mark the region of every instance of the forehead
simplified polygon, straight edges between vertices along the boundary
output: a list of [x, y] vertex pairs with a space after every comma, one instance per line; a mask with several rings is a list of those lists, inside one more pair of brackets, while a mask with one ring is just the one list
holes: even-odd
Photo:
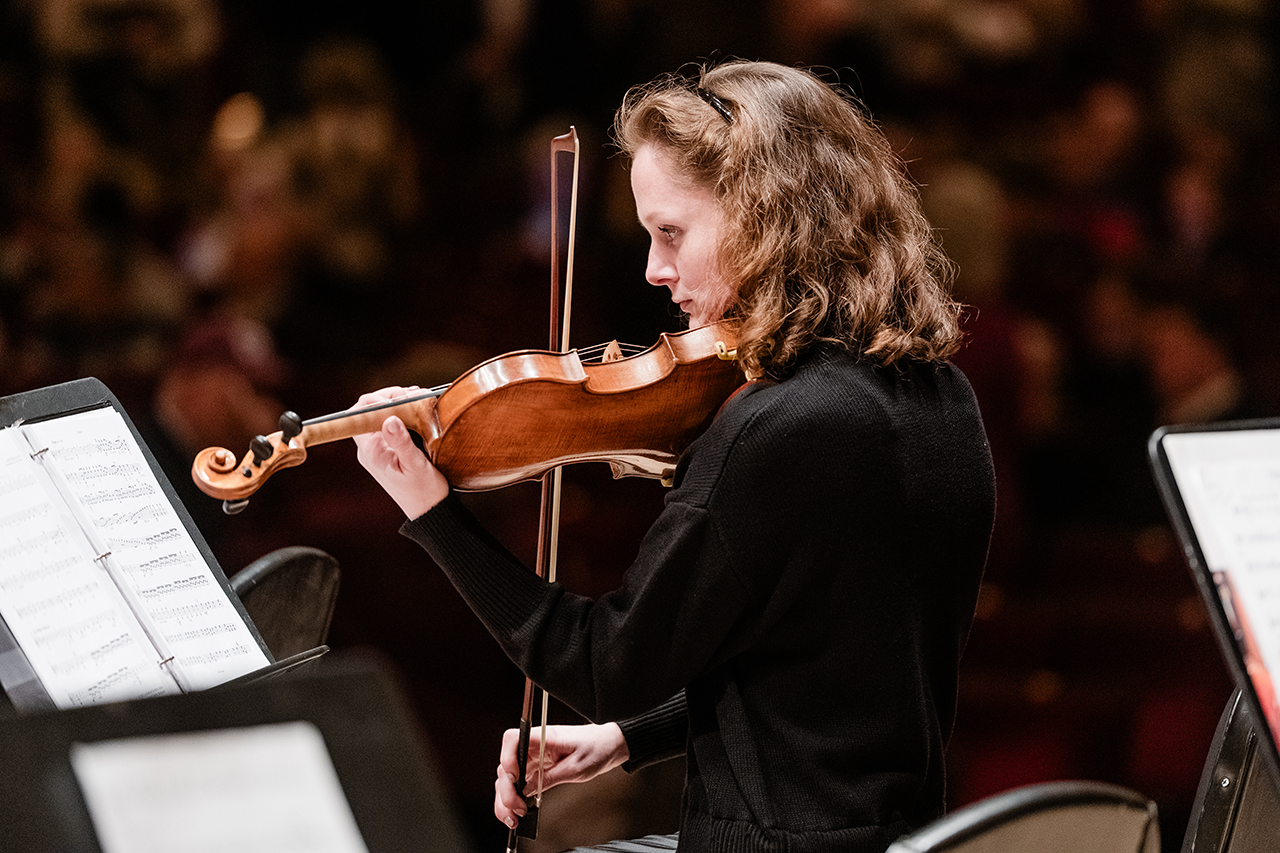
[[638, 214], [642, 221], [655, 216], [672, 217], [701, 217], [718, 215], [719, 207], [714, 194], [709, 188], [694, 183], [680, 176], [660, 149], [650, 143], [637, 149], [631, 168], [631, 183]]

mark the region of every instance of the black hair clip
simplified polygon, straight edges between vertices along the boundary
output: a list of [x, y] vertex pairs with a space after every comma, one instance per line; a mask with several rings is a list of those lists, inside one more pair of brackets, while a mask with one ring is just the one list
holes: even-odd
[[727, 123], [732, 124], [734, 120], [733, 115], [726, 103], [720, 97], [708, 90], [700, 86], [696, 86], [692, 89], [700, 98], [714, 109]]

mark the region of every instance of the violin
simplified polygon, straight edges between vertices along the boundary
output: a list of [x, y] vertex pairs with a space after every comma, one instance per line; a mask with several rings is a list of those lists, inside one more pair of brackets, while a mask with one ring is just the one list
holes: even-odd
[[679, 454], [705, 429], [721, 405], [745, 380], [736, 360], [735, 339], [729, 326], [718, 323], [682, 332], [662, 334], [655, 345], [628, 357], [614, 343], [599, 362], [585, 361], [580, 351], [519, 350], [479, 363], [449, 385], [400, 398], [302, 421], [291, 411], [281, 417], [278, 432], [254, 438], [242, 460], [221, 446], [207, 448], [194, 457], [192, 480], [206, 494], [223, 500], [226, 511], [237, 512], [274, 472], [304, 463], [309, 447], [377, 430], [393, 414], [421, 437], [426, 454], [456, 490], [481, 492], [539, 478], [560, 465], [589, 461], [608, 461], [615, 477], [636, 476], [670, 480]]

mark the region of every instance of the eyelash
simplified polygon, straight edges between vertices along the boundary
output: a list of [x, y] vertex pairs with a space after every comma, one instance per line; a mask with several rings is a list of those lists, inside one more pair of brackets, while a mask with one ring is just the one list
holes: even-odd
[[663, 226], [656, 229], [665, 236], [669, 240], [674, 239], [677, 229], [669, 226]]

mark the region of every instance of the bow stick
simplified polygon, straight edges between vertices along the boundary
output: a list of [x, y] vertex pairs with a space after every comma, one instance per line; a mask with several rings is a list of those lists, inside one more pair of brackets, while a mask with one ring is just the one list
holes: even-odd
[[[551, 213], [551, 272], [549, 349], [568, 352], [571, 311], [579, 168], [579, 143], [575, 128], [571, 127], [568, 133], [552, 139], [550, 149]], [[536, 567], [537, 575], [551, 582], [555, 582], [558, 547], [562, 468], [556, 467], [543, 476]], [[558, 155], [562, 152], [573, 154], [573, 167], [564, 291], [563, 322], [559, 310], [560, 297], [558, 183]], [[516, 853], [519, 837], [536, 838], [538, 813], [543, 793], [543, 775], [549, 695], [541, 690], [541, 730], [537, 788], [526, 814], [509, 833], [506, 853]], [[538, 689], [531, 679], [526, 677], [516, 757], [518, 772], [516, 787], [522, 796], [527, 783], [529, 744], [535, 693]]]

